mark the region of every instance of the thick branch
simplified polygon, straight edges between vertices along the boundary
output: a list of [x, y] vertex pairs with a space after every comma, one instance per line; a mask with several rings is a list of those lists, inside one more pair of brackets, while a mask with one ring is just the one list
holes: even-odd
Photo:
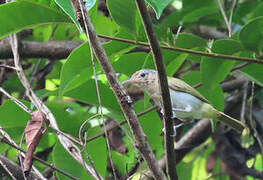
[[166, 158], [167, 168], [169, 177], [174, 180], [178, 179], [176, 169], [175, 155], [174, 146], [173, 129], [174, 123], [173, 125], [172, 114], [172, 106], [170, 96], [165, 68], [163, 62], [162, 54], [159, 43], [156, 36], [155, 36], [153, 28], [150, 17], [148, 13], [145, 1], [140, 0], [136, 0], [136, 3], [140, 13], [140, 15], [142, 19], [147, 36], [153, 55], [155, 63], [156, 68], [158, 72], [158, 77], [162, 98], [164, 116], [163, 114], [164, 121], [165, 133], [165, 146], [166, 154], [165, 152]]
[[[20, 166], [15, 163], [12, 161], [1, 155], [0, 156], [0, 171], [8, 176], [14, 176], [12, 177], [18, 180], [24, 180], [23, 173], [23, 171]], [[35, 173], [31, 172], [30, 173], [28, 177], [28, 180], [41, 180]]]
[[[78, 4], [78, 1], [71, 0], [74, 5], [75, 11], [78, 20], [82, 26], [83, 30], [86, 31], [87, 35], [89, 36], [90, 42], [94, 50], [94, 52], [101, 66], [114, 93], [129, 124], [135, 139], [135, 144], [141, 153], [153, 175], [157, 179], [165, 179], [165, 177], [161, 170], [157, 165], [157, 162], [153, 153], [146, 139], [146, 136], [143, 131], [139, 123], [135, 112], [132, 107], [130, 97], [124, 88], [119, 81], [113, 68], [109, 61], [105, 51], [102, 46], [99, 40], [94, 28], [88, 15], [85, 9], [83, 9], [84, 13], [84, 20], [82, 17], [80, 7], [84, 7], [83, 6], [83, 1], [80, 1], [82, 4]], [[86, 23], [87, 27], [84, 27]]]
[[[72, 41], [55, 41], [43, 42], [25, 41], [21, 41], [19, 45], [19, 54], [21, 58], [47, 58], [55, 60], [56, 59], [63, 59], [67, 58], [70, 53], [77, 47], [81, 44], [82, 44], [82, 42]], [[9, 43], [5, 41], [1, 41], [0, 44], [0, 59], [4, 59], [13, 58], [13, 54]]]

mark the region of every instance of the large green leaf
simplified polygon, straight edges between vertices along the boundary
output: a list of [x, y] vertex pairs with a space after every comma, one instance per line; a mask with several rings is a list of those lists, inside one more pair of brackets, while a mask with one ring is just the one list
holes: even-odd
[[252, 64], [250, 65], [245, 67], [240, 70], [240, 71], [244, 73], [247, 78], [252, 81], [253, 81], [259, 85], [263, 87], [263, 65], [256, 64]]
[[[82, 102], [89, 104], [98, 105], [98, 102], [96, 90], [95, 83], [93, 79], [91, 79], [77, 87], [69, 91], [65, 92], [65, 96], [71, 97]], [[101, 102], [103, 106], [115, 112], [119, 112], [121, 110], [120, 109], [119, 105], [112, 91], [108, 86], [104, 84], [99, 81], [99, 86], [101, 98]]]
[[[53, 150], [52, 154], [53, 162], [55, 166], [55, 167], [59, 168], [64, 171], [70, 174], [75, 177], [79, 178], [81, 177], [82, 169], [83, 169], [81, 165], [74, 159], [69, 154], [63, 147], [59, 142], [57, 142]], [[56, 175], [57, 176], [59, 180], [70, 180], [72, 179], [68, 177], [57, 172]]]
[[136, 17], [136, 8], [135, 1], [131, 0], [108, 0], [107, 2], [107, 6], [111, 15], [111, 16], [117, 24], [121, 25], [120, 26], [125, 28], [130, 32], [134, 34], [135, 34], [136, 30], [136, 25], [135, 21]]
[[23, 110], [11, 100], [6, 100], [3, 105], [0, 106], [0, 125], [4, 128], [10, 128], [21, 127], [25, 127], [25, 126], [27, 122], [31, 117], [28, 113]]
[[[216, 87], [227, 75], [236, 62], [222, 59], [216, 59], [209, 57], [203, 57], [201, 64], [202, 80], [204, 84], [208, 89], [208, 91], [212, 91], [214, 87]], [[217, 40], [219, 41], [215, 41], [212, 48], [212, 52], [225, 54], [230, 55], [231, 55], [240, 51], [241, 50], [241, 46], [239, 42], [234, 40]]]
[[162, 13], [166, 6], [170, 4], [173, 0], [146, 0], [152, 7], [154, 10], [156, 14], [157, 19], [159, 19], [160, 18]]
[[239, 36], [239, 38], [243, 46], [249, 50], [257, 52], [261, 51], [263, 48], [263, 17], [257, 17], [244, 26], [241, 30]]
[[1, 14], [0, 19], [0, 39], [9, 34], [20, 31], [20, 30], [31, 27], [36, 25], [52, 23], [70, 23], [70, 19], [65, 15], [53, 9], [34, 3], [29, 2], [24, 0], [19, 0], [21, 1], [17, 1], [1, 5], [0, 6], [0, 10]]
[[[60, 81], [60, 88], [59, 93], [61, 97], [67, 89], [73, 88], [77, 86], [83, 82], [85, 82], [85, 79], [82, 79], [84, 81], [77, 81], [79, 82], [73, 85], [75, 86], [69, 88], [69, 86], [74, 82], [72, 81], [80, 77], [80, 74], [86, 73], [87, 72], [88, 74], [88, 67], [92, 66], [91, 65], [91, 61], [89, 44], [87, 43], [84, 44], [74, 50], [67, 59], [66, 63], [63, 66], [61, 72]], [[89, 76], [86, 76], [86, 80], [88, 80]], [[90, 76], [92, 75], [91, 73]]]
[[197, 47], [206, 47], [207, 43], [206, 40], [195, 35], [186, 33], [180, 33], [176, 41], [176, 46], [181, 48], [185, 48], [189, 49]]

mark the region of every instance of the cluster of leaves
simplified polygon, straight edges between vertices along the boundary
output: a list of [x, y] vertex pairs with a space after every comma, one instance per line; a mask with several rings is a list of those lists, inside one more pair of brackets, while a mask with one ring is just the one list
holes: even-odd
[[[234, 28], [232, 37], [228, 39], [209, 41], [194, 34], [193, 29], [198, 26], [206, 26], [214, 29], [214, 31], [222, 29], [226, 32], [225, 22], [221, 15], [217, 1], [205, 0], [175, 0], [172, 5], [173, 12], [159, 20], [165, 7], [169, 4], [172, 0], [158, 1], [147, 0], [155, 12], [157, 20], [153, 17], [155, 31], [161, 45], [166, 46], [172, 46], [204, 52], [208, 52], [254, 58], [260, 57], [263, 46], [262, 40], [263, 26], [263, 2], [257, 1], [240, 1], [234, 10], [232, 23]], [[52, 71], [44, 77], [44, 87], [35, 91], [41, 99], [45, 99], [45, 103], [55, 116], [59, 126], [62, 131], [77, 137], [79, 128], [86, 119], [97, 113], [98, 102], [93, 73], [89, 43], [85, 42], [74, 50], [66, 60], [52, 61], [53, 65]], [[66, 40], [81, 41], [86, 40], [74, 15], [74, 11], [70, 0], [21, 0], [14, 2], [0, 5], [0, 39], [19, 31], [30, 28], [34, 33], [25, 40], [46, 42], [51, 40], [60, 41]], [[204, 85], [199, 89], [214, 105], [219, 110], [224, 110], [224, 95], [219, 83], [228, 78], [233, 67], [244, 62], [195, 55], [169, 50], [162, 50], [167, 72], [170, 76], [186, 70], [194, 64], [200, 64], [200, 71], [190, 71], [181, 78], [193, 85], [201, 81]], [[98, 1], [87, 1], [90, 16], [97, 33], [109, 36], [130, 40], [147, 42], [142, 22], [133, 0], [107, 0], [107, 6], [111, 18], [104, 16], [98, 9]], [[123, 80], [139, 69], [146, 68], [154, 68], [152, 55], [148, 52], [136, 52], [129, 53], [136, 45], [118, 41], [105, 42], [103, 46], [116, 72], [120, 74], [120, 80]], [[52, 153], [46, 159], [57, 167], [79, 178], [89, 178], [87, 174], [78, 163], [69, 156], [58, 141], [55, 135], [50, 129], [43, 137], [36, 151], [40, 152], [53, 146]], [[0, 108], [0, 124], [10, 135], [14, 139], [18, 141], [30, 116], [9, 100], [5, 100]], [[205, 167], [205, 159], [213, 149], [213, 145], [210, 139], [207, 143], [209, 147], [203, 146], [191, 153], [178, 166], [179, 177], [186, 179], [204, 178], [208, 176]], [[95, 59], [95, 66], [98, 72], [100, 95], [106, 116], [119, 122], [124, 120], [121, 110], [113, 94], [99, 65]], [[159, 159], [163, 153], [163, 140], [159, 135], [162, 128], [161, 122], [156, 112], [150, 112], [140, 118], [141, 125], [147, 135], [147, 139]], [[122, 138], [128, 148], [128, 153], [122, 154], [112, 151], [113, 161], [120, 173], [124, 174], [136, 163], [139, 156], [133, 146], [128, 128], [124, 125], [123, 129], [127, 136]], [[105, 177], [107, 173], [107, 154], [105, 138], [101, 137], [87, 144], [87, 151], [99, 173]], [[263, 84], [263, 65], [251, 64], [238, 70], [262, 87]], [[23, 89], [15, 73], [10, 73], [6, 80], [0, 85], [14, 96], [23, 97]], [[93, 119], [88, 126], [88, 136], [91, 137], [101, 132], [100, 127], [101, 119]], [[38, 59], [32, 58], [22, 62], [26, 68], [25, 73], [30, 77], [36, 68]], [[8, 150], [8, 158], [15, 160], [16, 151], [1, 143], [0, 154]], [[140, 112], [152, 105], [148, 102], [139, 101], [135, 105], [136, 112]], [[45, 68], [50, 59], [41, 59], [39, 69]], [[35, 165], [41, 169], [46, 168], [35, 161]], [[67, 179], [62, 175], [57, 173], [58, 179]], [[225, 12], [230, 15], [231, 8]], [[37, 87], [38, 82], [34, 82], [33, 86]], [[29, 102], [23, 101], [26, 105], [30, 106]], [[174, 33], [181, 28], [182, 32]], [[204, 148], [205, 152], [200, 155]]]

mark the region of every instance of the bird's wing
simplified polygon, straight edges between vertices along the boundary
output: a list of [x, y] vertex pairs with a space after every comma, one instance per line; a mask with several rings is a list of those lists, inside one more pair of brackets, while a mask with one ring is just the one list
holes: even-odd
[[168, 80], [169, 88], [170, 88], [175, 91], [178, 91], [188, 93], [194, 96], [207, 103], [209, 103], [207, 99], [195, 89], [189, 85], [185, 82], [177, 78], [169, 77], [168, 76]]

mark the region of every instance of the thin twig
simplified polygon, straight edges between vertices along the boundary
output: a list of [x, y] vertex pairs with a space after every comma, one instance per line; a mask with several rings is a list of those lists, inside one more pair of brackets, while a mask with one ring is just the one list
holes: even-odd
[[[10, 40], [10, 43], [14, 58], [14, 62], [15, 66], [17, 69], [17, 74], [22, 84], [25, 88], [27, 97], [29, 98], [31, 102], [35, 105], [38, 110], [44, 113], [46, 117], [50, 122], [50, 126], [54, 129], [60, 130], [59, 129], [56, 120], [54, 116], [48, 108], [36, 95], [32, 89], [24, 73], [20, 63], [20, 57], [18, 51], [18, 42], [17, 37], [15, 34], [9, 36]], [[96, 174], [94, 170], [89, 166], [85, 163], [84, 165], [83, 163], [83, 159], [81, 153], [81, 152], [78, 147], [67, 138], [61, 134], [57, 134], [59, 140], [62, 145], [69, 154], [82, 165], [83, 165], [84, 168], [94, 179], [98, 179]]]
[[245, 116], [246, 110], [247, 98], [248, 84], [248, 80], [246, 80], [245, 84], [243, 86], [243, 94], [242, 103], [240, 117], [240, 121], [244, 123], [245, 125]]
[[15, 70], [17, 70], [15, 67], [7, 65], [0, 64], [0, 67], [7, 68]]
[[0, 92], [2, 92], [4, 94], [11, 100], [26, 112], [31, 115], [32, 113], [32, 111], [25, 105], [17, 99], [12, 96], [1, 87], [0, 88]]
[[[88, 38], [88, 39], [90, 46], [90, 52], [92, 64], [93, 70], [93, 74], [95, 78], [95, 83], [97, 96], [100, 112], [104, 127], [107, 127], [106, 126], [103, 110], [101, 102], [101, 98], [100, 91], [98, 84], [98, 79], [96, 70], [95, 65], [94, 59], [93, 48], [91, 43], [89, 34], [86, 32], [88, 32], [87, 21], [85, 17], [86, 17], [84, 13], [84, 8], [82, 2], [81, 4], [81, 0], [79, 0], [80, 9], [81, 11], [83, 21], [84, 19], [84, 24], [86, 35]], [[117, 180], [116, 171], [115, 167], [114, 166], [113, 159], [112, 161], [111, 149], [109, 141], [109, 136], [107, 130], [104, 128], [105, 138], [106, 136], [106, 142], [108, 154], [109, 159], [113, 172], [113, 176], [115, 180]]]
[[258, 132], [256, 127], [256, 123], [254, 119], [253, 118], [253, 108], [254, 92], [255, 84], [256, 83], [252, 82], [251, 93], [250, 109], [250, 124], [252, 128], [255, 133], [255, 135], [261, 150], [261, 154], [263, 155], [263, 143], [261, 137], [260, 139], [260, 134]]
[[[263, 60], [261, 59], [254, 58], [240, 57], [228, 55], [215, 53], [210, 53], [188, 49], [176, 47], [166, 46], [160, 46], [161, 49], [163, 49], [175, 51], [192, 54], [197, 55], [210, 57], [217, 58], [225, 60], [235, 60], [239, 61], [246, 62], [254, 63], [263, 64]], [[118, 41], [135, 45], [139, 45], [149, 47], [151, 45], [145, 42], [137, 41], [126, 39], [115, 37], [113, 37], [101, 34], [98, 34], [99, 37], [104, 38], [111, 40]]]
[[224, 9], [220, 0], [217, 0], [218, 4], [220, 8], [220, 10], [225, 22], [228, 29], [228, 36], [231, 37], [232, 33], [231, 24], [229, 22]]
[[8, 174], [13, 180], [17, 180], [16, 179], [12, 173], [11, 170], [10, 172], [8, 168], [2, 161], [0, 157], [0, 164], [2, 167]]
[[[126, 120], [125, 120], [121, 122], [106, 130], [109, 132], [129, 122]], [[145, 114], [155, 109], [156, 109], [157, 106], [153, 106], [149, 108], [142, 112], [138, 114], [137, 113], [137, 117], [143, 116]], [[105, 135], [105, 133], [103, 132], [99, 134], [92, 137], [88, 139], [87, 138], [87, 142], [89, 142], [98, 138]]]
[[[56, 167], [41, 159], [34, 155], [33, 154], [33, 159], [34, 159], [47, 166], [68, 177], [74, 180], [79, 180], [79, 179], [64, 171], [58, 168], [56, 168]], [[4, 136], [5, 137], [0, 137], [0, 142], [2, 142], [19, 151], [23, 153], [26, 153], [26, 151], [25, 151], [17, 146], [17, 145], [11, 142]]]
[[[105, 51], [102, 46], [101, 42], [99, 40], [91, 20], [84, 8], [84, 14], [87, 21], [88, 32], [93, 49], [98, 61], [100, 64], [113, 91], [127, 120], [133, 134], [135, 141], [135, 145], [139, 151], [140, 151], [148, 166], [152, 172], [155, 178], [162, 179], [157, 177], [163, 177], [160, 173], [161, 171], [158, 166], [153, 151], [152, 151], [144, 133], [139, 123], [135, 112], [132, 107], [132, 102], [130, 97], [125, 89], [121, 84], [117, 77], [115, 72], [107, 56]], [[71, 0], [74, 5], [76, 17], [85, 32], [85, 27], [83, 27], [83, 21], [82, 16], [79, 16], [80, 12], [78, 1]], [[80, 2], [83, 3], [83, 1]]]
[[[155, 35], [151, 21], [151, 19], [148, 13], [145, 1], [140, 0], [136, 0], [137, 7], [139, 11], [144, 27], [152, 52], [154, 58], [155, 66], [157, 70], [158, 74], [158, 81], [159, 87], [161, 91], [161, 95], [163, 111], [164, 112], [163, 117], [164, 124], [165, 130], [165, 139], [164, 137], [165, 144], [165, 148], [166, 154], [165, 152], [166, 160], [166, 166], [170, 179], [174, 180], [178, 179], [177, 173], [176, 170], [176, 164], [175, 160], [176, 160], [174, 148], [174, 135], [173, 137], [174, 131], [173, 126], [174, 126], [172, 118], [173, 113], [172, 112], [172, 107], [170, 95], [168, 86], [168, 82], [164, 65], [163, 61], [162, 54], [159, 43], [156, 36]], [[159, 177], [160, 179], [164, 177]]]

